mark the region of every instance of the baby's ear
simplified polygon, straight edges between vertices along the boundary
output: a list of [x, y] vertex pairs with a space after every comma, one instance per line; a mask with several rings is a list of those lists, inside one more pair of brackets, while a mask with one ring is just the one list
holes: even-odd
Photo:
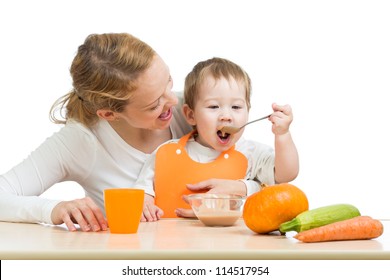
[[183, 115], [184, 115], [187, 121], [190, 125], [194, 126], [196, 125], [196, 121], [194, 115], [194, 111], [186, 104], [184, 104], [182, 108]]

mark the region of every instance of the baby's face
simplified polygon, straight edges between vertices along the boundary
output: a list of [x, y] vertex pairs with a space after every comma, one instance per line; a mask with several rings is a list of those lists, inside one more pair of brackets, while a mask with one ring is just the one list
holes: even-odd
[[225, 151], [235, 144], [241, 136], [244, 130], [242, 130], [238, 133], [233, 135], [228, 135], [223, 136], [219, 129], [223, 126], [243, 126], [248, 120], [248, 108], [245, 96], [245, 88], [243, 83], [232, 79], [228, 80], [224, 78], [217, 80], [211, 77], [207, 77], [202, 84], [197, 98], [196, 99], [194, 111], [194, 118], [199, 136], [196, 140], [203, 145], [219, 151]]

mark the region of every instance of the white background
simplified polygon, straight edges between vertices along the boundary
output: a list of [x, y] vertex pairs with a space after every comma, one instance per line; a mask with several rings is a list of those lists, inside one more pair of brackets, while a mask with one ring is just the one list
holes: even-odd
[[[253, 91], [251, 119], [270, 113], [272, 102], [291, 105], [295, 114], [291, 130], [300, 154], [301, 169], [299, 176], [293, 183], [307, 194], [311, 208], [338, 203], [351, 203], [358, 207], [362, 214], [380, 218], [390, 218], [389, 187], [389, 175], [390, 142], [388, 104], [385, 99], [390, 92], [390, 5], [388, 1], [331, 1], [291, 1], [207, 0], [185, 1], [176, 0], [92, 1], [69, 0], [65, 1], [15, 1], [1, 1], [0, 8], [0, 97], [0, 125], [1, 129], [0, 148], [0, 174], [7, 171], [22, 160], [42, 142], [60, 127], [49, 122], [48, 113], [53, 102], [71, 89], [69, 67], [78, 47], [89, 33], [118, 32], [129, 32], [150, 44], [163, 58], [170, 67], [175, 90], [182, 90], [184, 77], [198, 61], [217, 56], [228, 58], [243, 66], [252, 77]], [[247, 128], [245, 136], [273, 146], [273, 136], [269, 122], [261, 122]], [[46, 196], [66, 199], [81, 196], [80, 188], [73, 183], [62, 183], [53, 188]]]

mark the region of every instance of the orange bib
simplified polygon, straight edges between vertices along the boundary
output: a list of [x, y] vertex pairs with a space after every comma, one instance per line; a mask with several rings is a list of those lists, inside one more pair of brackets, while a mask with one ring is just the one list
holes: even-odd
[[190, 209], [189, 205], [183, 201], [182, 196], [192, 192], [187, 189], [186, 185], [200, 182], [212, 178], [236, 180], [245, 178], [248, 162], [246, 157], [241, 153], [235, 150], [234, 146], [219, 155], [214, 161], [207, 163], [202, 163], [192, 160], [185, 150], [186, 143], [194, 132], [191, 132], [180, 139], [178, 143], [169, 143], [164, 145], [159, 148], [156, 154], [155, 177], [155, 204], [164, 211], [164, 218], [171, 218], [176, 217], [175, 209], [180, 208]]

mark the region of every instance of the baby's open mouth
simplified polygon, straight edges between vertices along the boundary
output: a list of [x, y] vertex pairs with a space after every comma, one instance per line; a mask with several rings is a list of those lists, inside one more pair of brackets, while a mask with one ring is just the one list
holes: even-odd
[[218, 130], [217, 133], [217, 135], [222, 142], [227, 142], [229, 140], [230, 136], [230, 134], [228, 133], [223, 132], [220, 130]]

